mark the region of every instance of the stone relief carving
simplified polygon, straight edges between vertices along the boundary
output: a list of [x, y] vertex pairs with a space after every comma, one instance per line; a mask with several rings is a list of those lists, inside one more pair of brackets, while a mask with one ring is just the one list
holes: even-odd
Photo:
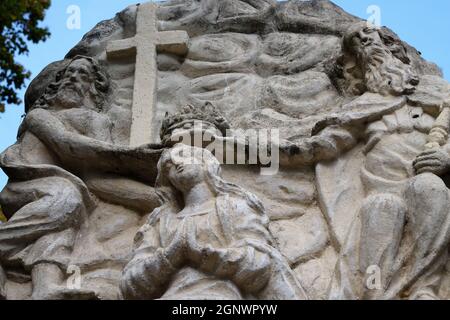
[[[89, 183], [98, 178], [92, 178], [86, 169], [87, 162], [95, 161], [97, 165], [89, 164], [92, 170], [96, 171], [101, 168], [108, 172], [114, 165], [113, 153], [122, 152], [111, 144], [111, 122], [102, 112], [109, 86], [108, 77], [100, 65], [91, 57], [77, 56], [62, 70], [56, 76], [55, 82], [49, 85], [45, 93], [30, 110], [20, 129], [18, 142], [1, 155], [0, 161], [5, 171], [14, 177], [0, 194], [2, 204], [10, 218], [8, 223], [1, 225], [0, 250], [3, 264], [30, 270], [33, 284], [33, 298], [37, 299], [94, 297], [94, 292], [79, 290], [68, 290], [62, 280], [65, 269], [69, 265], [77, 234], [96, 205], [96, 200], [85, 183], [78, 177], [84, 177]], [[123, 160], [128, 161], [138, 155], [128, 155], [123, 151]], [[120, 170], [126, 169], [122, 162]], [[148, 193], [147, 189], [142, 194]]]
[[[397, 299], [450, 299], [450, 287], [448, 190], [450, 111], [450, 86], [439, 69], [387, 28], [375, 29], [326, 0], [276, 2], [271, 0], [173, 0], [160, 3], [158, 7], [138, 5], [128, 7], [114, 18], [100, 23], [77, 44], [63, 60], [50, 64], [31, 84], [26, 95], [26, 116], [19, 130], [18, 142], [0, 155], [0, 165], [10, 178], [0, 196], [0, 203], [9, 220], [0, 226], [0, 299]], [[137, 33], [139, 11], [149, 9], [158, 31], [185, 31], [189, 36], [188, 51], [158, 50], [149, 63], [158, 67], [149, 79], [156, 88], [150, 123], [140, 127], [146, 135], [161, 132], [154, 143], [130, 147], [130, 129], [138, 113], [133, 113], [136, 62], [132, 54], [108, 60], [107, 47], [116, 40], [132, 39]], [[198, 144], [179, 139], [197, 134], [195, 123], [202, 123], [201, 133], [249, 153], [250, 137], [240, 135], [242, 130], [278, 129], [280, 138], [269, 147], [256, 145], [271, 155], [279, 153], [279, 172], [272, 176], [260, 175], [261, 163], [227, 164], [221, 154], [208, 152], [205, 141]], [[73, 269], [79, 270], [80, 287], [69, 286]], [[148, 42], [155, 35], [148, 29]]]
[[[55, 165], [63, 159], [53, 158], [53, 154], [63, 154], [57, 150], [60, 146], [53, 135], [57, 134], [55, 127], [70, 134], [84, 130], [84, 134], [103, 139], [108, 139], [108, 122], [100, 116], [93, 116], [103, 104], [108, 87], [107, 77], [99, 69], [98, 65], [91, 58], [77, 57], [61, 72], [56, 77], [56, 82], [49, 87], [45, 95], [39, 100], [22, 125], [19, 142], [4, 153], [1, 158], [2, 165], [13, 171], [17, 171], [14, 181], [10, 182], [1, 194], [2, 202], [7, 212], [12, 216], [8, 223], [1, 226], [1, 251], [2, 259], [12, 263], [19, 263], [25, 268], [32, 270], [31, 275], [33, 282], [33, 298], [44, 298], [60, 294], [57, 286], [61, 285], [61, 290], [66, 292], [59, 281], [63, 274], [58, 265], [65, 265], [68, 252], [73, 248], [76, 232], [96, 203], [84, 184], [79, 178]], [[91, 123], [81, 123], [73, 120], [81, 118], [87, 120], [92, 119]]]
[[200, 148], [178, 145], [164, 152], [158, 165], [157, 193], [163, 198], [163, 207], [157, 209], [150, 215], [148, 223], [141, 229], [136, 238], [136, 249], [133, 259], [125, 268], [121, 288], [125, 298], [138, 299], [153, 299], [162, 297], [168, 299], [204, 299], [211, 295], [222, 299], [240, 299], [252, 297], [263, 299], [305, 299], [306, 295], [285, 259], [273, 245], [273, 240], [267, 228], [268, 218], [259, 199], [236, 185], [226, 182], [221, 178], [219, 161], [208, 151]]
[[[206, 104], [195, 107], [192, 105], [187, 105], [179, 112], [172, 115], [166, 114], [161, 127], [160, 134], [162, 143], [166, 146], [170, 146], [178, 142], [182, 142], [183, 138], [186, 138], [185, 134], [193, 135], [199, 128], [201, 132], [203, 134], [210, 132], [211, 137], [227, 137], [228, 132], [231, 128], [227, 120], [220, 114], [215, 106], [208, 102]], [[193, 141], [196, 137], [191, 137]], [[209, 141], [201, 141], [202, 143]], [[197, 129], [196, 125], [200, 127]]]
[[411, 68], [406, 49], [400, 41], [391, 38], [383, 28], [379, 28], [368, 26], [367, 23], [360, 23], [353, 26], [348, 30], [343, 39], [344, 55], [342, 59], [344, 76], [347, 81], [346, 92], [357, 95], [367, 91], [386, 95], [390, 94], [395, 95], [408, 94], [412, 93], [419, 82], [419, 78]]
[[[426, 272], [441, 268], [445, 265], [449, 233], [447, 220], [448, 190], [445, 184], [437, 175], [442, 175], [448, 172], [449, 156], [446, 147], [423, 152], [429, 133], [435, 119], [419, 108], [406, 105], [394, 112], [385, 116], [366, 127], [366, 147], [361, 149], [364, 159], [360, 164], [360, 180], [364, 188], [363, 199], [354, 217], [353, 224], [343, 241], [342, 253], [336, 270], [334, 286], [330, 298], [356, 299], [357, 297], [366, 299], [373, 298], [392, 299], [401, 297], [402, 291], [411, 290], [410, 295], [414, 296], [414, 290], [422, 291], [427, 289], [425, 284], [421, 284], [423, 278], [432, 277]], [[371, 266], [378, 266], [382, 272], [383, 290], [368, 290], [364, 279], [366, 271]], [[319, 179], [322, 172], [317, 171]], [[428, 197], [433, 193], [433, 198]]]

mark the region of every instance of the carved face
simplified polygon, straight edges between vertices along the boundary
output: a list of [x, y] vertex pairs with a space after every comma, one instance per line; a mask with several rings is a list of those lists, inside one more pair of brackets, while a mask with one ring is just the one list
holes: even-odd
[[352, 39], [352, 47], [356, 50], [364, 50], [364, 48], [369, 48], [376, 44], [381, 46], [383, 42], [378, 32], [375, 28], [367, 27], [363, 27], [359, 32], [355, 33]]
[[182, 192], [188, 191], [197, 185], [205, 181], [206, 177], [206, 170], [203, 157], [202, 149], [183, 146], [176, 146], [170, 153], [170, 160], [167, 161], [165, 165], [168, 173], [168, 179], [175, 188]]
[[[417, 76], [410, 67], [408, 56], [403, 56], [392, 38], [390, 42], [390, 47], [386, 45], [382, 37], [384, 31], [368, 26], [364, 23], [353, 28], [344, 39], [344, 44], [347, 50], [355, 64], [350, 63], [347, 69], [347, 77], [350, 81], [349, 92], [356, 94], [361, 94], [368, 91], [385, 95], [397, 95], [413, 93], [419, 81]], [[389, 48], [394, 48], [398, 57], [391, 52]], [[354, 81], [355, 79], [360, 81]]]
[[72, 62], [67, 68], [62, 78], [57, 97], [64, 107], [77, 107], [82, 105], [86, 96], [89, 95], [89, 91], [93, 81], [93, 72], [91, 64], [87, 59], [79, 59]]

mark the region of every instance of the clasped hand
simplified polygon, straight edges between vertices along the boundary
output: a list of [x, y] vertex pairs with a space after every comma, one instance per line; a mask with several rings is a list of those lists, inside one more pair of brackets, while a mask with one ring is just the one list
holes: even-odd
[[413, 166], [417, 174], [428, 173], [432, 173], [440, 176], [448, 172], [450, 168], [450, 156], [444, 148], [438, 148], [436, 149], [428, 150], [421, 153], [413, 162]]

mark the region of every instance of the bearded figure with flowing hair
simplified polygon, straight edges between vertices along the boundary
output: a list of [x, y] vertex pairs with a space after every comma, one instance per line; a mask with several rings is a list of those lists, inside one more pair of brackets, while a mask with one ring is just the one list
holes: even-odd
[[390, 37], [386, 30], [368, 25], [367, 22], [355, 25], [350, 28], [344, 37], [343, 42], [344, 53], [343, 58], [343, 72], [347, 82], [345, 91], [349, 94], [356, 95], [362, 94], [366, 91], [383, 95], [395, 95], [410, 94], [414, 92], [416, 87], [419, 83], [419, 79], [410, 66], [410, 60], [407, 55], [405, 47], [399, 42]]
[[[94, 58], [83, 56], [76, 56], [65, 65], [57, 74], [54, 81], [47, 87], [44, 93], [31, 107], [20, 128], [17, 142], [0, 155], [0, 166], [10, 178], [7, 185], [0, 194], [0, 203], [8, 219], [6, 223], [0, 225], [0, 263], [6, 271], [7, 276], [32, 278], [32, 299], [86, 299], [97, 298], [93, 291], [86, 290], [68, 289], [65, 283], [65, 271], [70, 263], [71, 256], [79, 230], [85, 225], [90, 214], [96, 207], [98, 202], [88, 187], [90, 172], [105, 172], [136, 176], [147, 166], [154, 151], [147, 149], [134, 149], [115, 145], [111, 135], [113, 125], [105, 111], [110, 84], [106, 69]], [[152, 170], [145, 170], [146, 175], [152, 176]]]
[[[109, 121], [99, 113], [103, 106], [109, 87], [108, 77], [96, 60], [89, 57], [77, 56], [58, 72], [54, 81], [46, 89], [44, 93], [31, 107], [19, 131], [17, 143], [0, 155], [0, 166], [12, 178], [0, 194], [0, 202], [9, 220], [0, 226], [0, 261], [9, 270], [13, 270], [18, 274], [32, 274], [32, 299], [93, 298], [94, 292], [66, 289], [63, 280], [70, 253], [74, 245], [77, 232], [95, 206], [95, 201], [83, 181], [71, 172], [72, 168], [61, 155], [60, 151], [67, 135], [75, 136], [88, 131], [92, 138], [101, 139], [109, 129]], [[94, 123], [81, 124], [70, 120], [76, 113], [80, 117], [95, 119]]]
[[150, 215], [148, 221], [136, 236], [134, 257], [124, 269], [121, 290], [125, 299], [246, 299], [250, 298], [267, 299], [306, 299], [305, 293], [285, 259], [273, 245], [273, 240], [267, 228], [268, 218], [260, 201], [253, 195], [235, 185], [222, 180], [220, 163], [209, 151], [199, 148], [178, 144], [164, 152], [158, 165], [157, 191], [164, 204]]

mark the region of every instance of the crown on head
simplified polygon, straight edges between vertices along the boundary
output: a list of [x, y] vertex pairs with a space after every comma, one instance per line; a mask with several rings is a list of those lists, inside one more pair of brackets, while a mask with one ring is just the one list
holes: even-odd
[[161, 126], [160, 136], [162, 141], [168, 140], [175, 129], [182, 128], [185, 124], [197, 121], [214, 126], [217, 129], [221, 132], [223, 136], [226, 136], [226, 130], [231, 128], [228, 121], [223, 117], [212, 103], [208, 102], [203, 105], [204, 106], [196, 107], [192, 105], [188, 105], [182, 108], [182, 110], [172, 115], [166, 114]]

